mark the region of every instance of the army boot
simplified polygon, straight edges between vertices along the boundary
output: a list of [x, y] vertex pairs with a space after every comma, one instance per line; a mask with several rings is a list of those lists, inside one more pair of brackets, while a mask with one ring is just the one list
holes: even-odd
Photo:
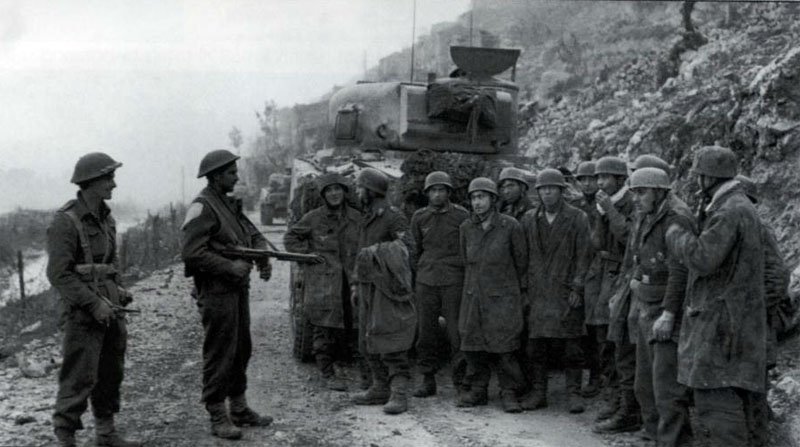
[[576, 414], [579, 413], [583, 413], [585, 410], [582, 400], [581, 393], [582, 369], [568, 368], [565, 372], [566, 387], [568, 395], [567, 404], [570, 413]]
[[515, 391], [510, 389], [501, 390], [501, 401], [503, 409], [506, 413], [518, 413], [522, 412], [522, 407], [521, 407], [517, 397]]
[[524, 396], [521, 402], [521, 408], [526, 411], [534, 410], [547, 407], [548, 378], [547, 378], [545, 366], [541, 364], [533, 364], [529, 369], [532, 376], [532, 386], [531, 391]]
[[57, 442], [59, 447], [76, 447], [75, 432], [71, 430], [65, 428], [57, 427], [54, 431]]
[[372, 383], [372, 378], [370, 370], [368, 365], [366, 361], [360, 358], [357, 362], [359, 373], [359, 389], [366, 391], [371, 387]]
[[457, 407], [472, 407], [486, 405], [488, 404], [488, 393], [486, 388], [473, 385], [469, 390], [462, 393], [457, 402]]
[[618, 390], [611, 388], [607, 388], [608, 395], [596, 418], [595, 422], [600, 422], [608, 419], [612, 417], [619, 411], [620, 407], [620, 395]]
[[390, 397], [388, 378], [379, 373], [377, 375], [373, 373], [371, 383], [366, 391], [355, 395], [352, 400], [355, 405], [383, 405], [387, 403]]
[[397, 375], [391, 381], [391, 395], [388, 402], [383, 407], [384, 413], [394, 415], [403, 413], [407, 411], [408, 403], [407, 389], [409, 380], [408, 377]]
[[435, 395], [437, 391], [437, 387], [436, 382], [435, 375], [431, 374], [425, 374], [422, 381], [416, 387], [413, 392], [413, 396], [416, 397], [423, 398]]
[[588, 382], [581, 390], [581, 395], [586, 398], [594, 397], [598, 395], [600, 391], [600, 379], [599, 372], [594, 368], [590, 370], [590, 374]]
[[600, 423], [593, 428], [594, 433], [610, 433], [633, 432], [639, 431], [642, 426], [640, 410], [633, 391], [625, 391], [622, 396], [619, 411], [612, 417]]
[[121, 437], [116, 431], [113, 416], [109, 417], [95, 417], [96, 446], [101, 447], [140, 447], [142, 444], [138, 442], [127, 440]]
[[230, 408], [230, 419], [235, 426], [239, 427], [243, 426], [260, 427], [264, 427], [268, 426], [272, 423], [273, 418], [269, 416], [261, 416], [249, 407], [244, 394], [243, 394], [229, 398]]
[[209, 412], [211, 423], [211, 431], [213, 436], [225, 439], [240, 439], [242, 436], [242, 431], [231, 422], [224, 401], [206, 405], [207, 411]]

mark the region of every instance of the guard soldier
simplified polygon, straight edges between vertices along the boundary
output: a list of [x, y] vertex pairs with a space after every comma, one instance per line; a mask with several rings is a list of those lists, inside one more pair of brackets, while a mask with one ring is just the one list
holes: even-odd
[[116, 254], [116, 226], [105, 201], [110, 200], [116, 184], [114, 178], [115, 170], [123, 165], [104, 153], [90, 153], [80, 158], [76, 164], [71, 181], [80, 187], [77, 198], [69, 201], [57, 212], [47, 232], [48, 265], [47, 270], [48, 279], [61, 297], [61, 319], [63, 334], [63, 361], [60, 372], [53, 424], [58, 444], [63, 447], [75, 447], [75, 431], [84, 428], [80, 417], [87, 407], [87, 401], [91, 401], [96, 427], [96, 446], [140, 446], [138, 442], [125, 440], [115, 430], [114, 415], [120, 411], [120, 387], [123, 377], [127, 332], [124, 316], [118, 308], [129, 304], [133, 298], [121, 286], [120, 278], [115, 268]]
[[468, 362], [467, 381], [471, 390], [459, 398], [458, 406], [466, 407], [488, 404], [488, 388], [492, 365], [496, 366], [501, 392], [502, 405], [506, 412], [514, 413], [522, 411], [516, 395], [524, 385], [524, 379], [515, 352], [520, 348], [520, 336], [523, 325], [523, 293], [527, 263], [527, 250], [524, 232], [515, 218], [496, 212], [497, 189], [495, 183], [487, 178], [482, 177], [471, 180], [468, 190], [472, 211], [470, 218], [460, 225], [460, 251], [465, 264], [465, 278], [459, 318], [459, 331], [461, 338], [461, 348]]
[[344, 392], [347, 388], [345, 382], [335, 374], [334, 364], [351, 346], [353, 323], [353, 312], [350, 299], [350, 292], [358, 238], [358, 227], [361, 215], [359, 211], [347, 205], [345, 198], [348, 188], [345, 178], [335, 173], [327, 173], [318, 178], [318, 190], [325, 204], [307, 213], [296, 223], [290, 226], [284, 237], [284, 245], [289, 252], [318, 254], [323, 257], [326, 262], [303, 266], [303, 300], [305, 315], [313, 326], [313, 351], [315, 359], [327, 387], [332, 390]]
[[637, 306], [636, 323], [637, 331], [635, 392], [640, 405], [646, 438], [656, 439], [659, 446], [676, 446], [689, 444], [691, 435], [688, 406], [688, 389], [677, 382], [677, 350], [688, 271], [675, 254], [669, 251], [664, 235], [671, 224], [679, 225], [693, 233], [695, 224], [689, 207], [671, 192], [670, 180], [666, 172], [658, 168], [637, 168], [630, 177], [630, 187], [638, 204], [638, 213], [626, 252], [625, 268], [632, 270], [631, 292]]
[[698, 220], [701, 234], [697, 235], [677, 225], [670, 225], [666, 236], [670, 251], [677, 254], [689, 270], [684, 319], [679, 343], [678, 381], [692, 388], [699, 423], [706, 427], [710, 436], [709, 445], [732, 447], [749, 445], [745, 411], [746, 403], [752, 393], [765, 393], [767, 354], [767, 321], [763, 280], [755, 280], [764, 277], [764, 254], [761, 225], [753, 205], [738, 182], [734, 181], [737, 165], [736, 157], [730, 149], [717, 146], [705, 146], [696, 152], [693, 167], [705, 202]]
[[[203, 346], [203, 384], [202, 399], [210, 416], [212, 434], [220, 438], [237, 439], [242, 437], [241, 426], [265, 427], [272, 422], [272, 417], [259, 415], [248, 406], [245, 396], [247, 385], [246, 371], [252, 349], [250, 330], [249, 287], [251, 263], [240, 259], [230, 259], [221, 255], [220, 250], [231, 245], [252, 248], [266, 248], [266, 240], [251, 221], [243, 214], [241, 201], [229, 196], [238, 180], [236, 161], [239, 157], [226, 150], [214, 150], [205, 155], [200, 164], [198, 178], [207, 177], [208, 184], [192, 202], [182, 226], [183, 236], [182, 256], [187, 277], [193, 277], [205, 335]], [[269, 261], [258, 264], [261, 279], [268, 280], [272, 274]], [[224, 403], [228, 398], [229, 412]]]
[[364, 168], [357, 177], [357, 193], [365, 209], [365, 213], [360, 224], [354, 283], [351, 287], [352, 300], [357, 301], [359, 328], [359, 349], [368, 362], [372, 380], [370, 387], [363, 393], [356, 395], [353, 400], [357, 405], [383, 405], [383, 411], [388, 414], [398, 414], [407, 411], [408, 401], [407, 397], [410, 374], [408, 351], [412, 346], [416, 329], [416, 315], [412, 299], [413, 286], [411, 280], [410, 262], [407, 258], [411, 245], [407, 221], [401, 211], [387, 203], [388, 177], [374, 168]]
[[528, 185], [525, 172], [520, 169], [513, 167], [506, 167], [501, 170], [498, 183], [501, 199], [498, 206], [500, 212], [511, 216], [519, 221], [526, 212], [534, 207], [527, 195]]
[[413, 392], [414, 397], [427, 397], [436, 394], [436, 383], [435, 374], [439, 365], [437, 350], [439, 343], [439, 316], [444, 317], [450, 349], [453, 383], [457, 390], [461, 389], [466, 367], [466, 361], [460, 349], [460, 338], [458, 332], [458, 318], [463, 284], [464, 266], [458, 248], [459, 227], [470, 215], [465, 208], [449, 202], [453, 187], [449, 174], [437, 170], [425, 178], [424, 191], [428, 198], [428, 207], [416, 211], [411, 220], [411, 231], [415, 248], [416, 282], [416, 295], [419, 327], [417, 341], [418, 367], [423, 379]]
[[531, 363], [533, 389], [521, 404], [523, 409], [530, 410], [546, 407], [548, 382], [547, 372], [548, 358], [555, 355], [561, 356], [565, 371], [569, 412], [580, 413], [585, 410], [580, 398], [583, 355], [581, 347], [581, 337], [585, 335], [583, 308], [583, 293], [585, 277], [589, 261], [590, 230], [588, 218], [583, 211], [566, 203], [563, 194], [567, 186], [562, 173], [554, 169], [544, 169], [538, 175], [536, 188], [543, 206], [526, 213], [522, 220], [522, 225], [526, 235], [529, 252], [527, 279], [530, 310], [528, 316], [529, 338], [527, 357]]

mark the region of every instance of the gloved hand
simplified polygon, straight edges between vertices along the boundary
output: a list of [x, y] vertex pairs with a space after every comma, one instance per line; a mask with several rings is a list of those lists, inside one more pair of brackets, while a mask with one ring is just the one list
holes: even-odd
[[653, 337], [658, 341], [666, 341], [670, 339], [672, 335], [674, 324], [674, 320], [675, 318], [673, 313], [668, 311], [663, 311], [660, 317], [656, 321], [653, 326]]
[[130, 304], [133, 300], [133, 296], [127, 289], [120, 287], [118, 287], [119, 298], [119, 302], [122, 307], [125, 307]]
[[94, 319], [103, 326], [108, 327], [115, 316], [114, 312], [110, 306], [103, 300], [98, 300], [98, 302], [92, 306], [91, 313]]
[[268, 281], [271, 279], [272, 271], [272, 267], [271, 263], [267, 260], [258, 264], [259, 276], [264, 281]]
[[575, 291], [571, 291], [569, 296], [568, 303], [571, 308], [577, 308], [581, 306], [583, 301], [582, 297], [579, 293]]
[[252, 263], [239, 259], [235, 259], [231, 268], [233, 276], [239, 279], [243, 279], [248, 276], [252, 267]]

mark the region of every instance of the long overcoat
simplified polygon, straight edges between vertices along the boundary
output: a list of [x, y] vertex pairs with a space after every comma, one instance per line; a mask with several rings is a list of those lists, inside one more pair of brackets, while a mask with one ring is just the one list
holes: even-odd
[[569, 296], [573, 291], [583, 296], [585, 275], [588, 267], [590, 231], [588, 218], [584, 212], [564, 202], [552, 223], [548, 223], [545, 210], [541, 207], [527, 212], [522, 219], [522, 225], [527, 238], [528, 254], [527, 280], [530, 309], [528, 317], [529, 338], [576, 338], [585, 335], [583, 305], [573, 309], [569, 304]]
[[764, 292], [764, 254], [761, 225], [755, 209], [737, 181], [728, 181], [719, 187], [705, 211], [705, 219], [701, 220], [699, 237], [674, 225], [666, 235], [672, 251], [679, 254], [689, 270], [686, 311], [680, 336], [678, 356], [679, 382], [693, 388], [706, 389], [732, 387], [765, 393], [767, 323]]
[[318, 254], [324, 258], [324, 263], [304, 265], [302, 270], [303, 280], [303, 302], [306, 316], [313, 325], [336, 328], [345, 328], [344, 300], [349, 298], [349, 284], [351, 284], [358, 241], [359, 222], [362, 215], [356, 210], [347, 206], [342, 210], [332, 210], [325, 205], [307, 213], [296, 223], [292, 225], [284, 236], [284, 246], [290, 252]]
[[481, 222], [474, 215], [460, 225], [460, 249], [465, 265], [465, 277], [459, 319], [459, 330], [461, 337], [461, 350], [466, 351], [480, 351], [494, 353], [505, 353], [514, 351], [520, 347], [520, 336], [523, 326], [523, 299], [521, 290], [525, 285], [525, 272], [527, 264], [527, 250], [525, 236], [521, 226], [513, 217], [495, 212], [487, 218], [488, 226], [484, 229]]

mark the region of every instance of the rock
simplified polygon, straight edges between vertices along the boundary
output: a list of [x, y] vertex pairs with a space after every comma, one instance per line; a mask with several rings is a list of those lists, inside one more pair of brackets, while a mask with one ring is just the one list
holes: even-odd
[[20, 335], [31, 333], [37, 330], [41, 327], [42, 323], [40, 319], [34, 323], [28, 326], [27, 326], [20, 331]]
[[48, 376], [48, 363], [29, 358], [27, 358], [23, 353], [19, 353], [15, 356], [20, 370], [23, 376], [30, 378], [38, 378]]
[[788, 398], [795, 400], [800, 401], [800, 383], [792, 377], [786, 376], [778, 382], [775, 388], [783, 392]]
[[22, 425], [34, 422], [36, 422], [36, 420], [34, 417], [29, 415], [19, 414], [14, 419], [15, 426], [16, 425]]
[[284, 441], [288, 438], [286, 433], [282, 431], [277, 431], [273, 434], [273, 438], [278, 441]]

